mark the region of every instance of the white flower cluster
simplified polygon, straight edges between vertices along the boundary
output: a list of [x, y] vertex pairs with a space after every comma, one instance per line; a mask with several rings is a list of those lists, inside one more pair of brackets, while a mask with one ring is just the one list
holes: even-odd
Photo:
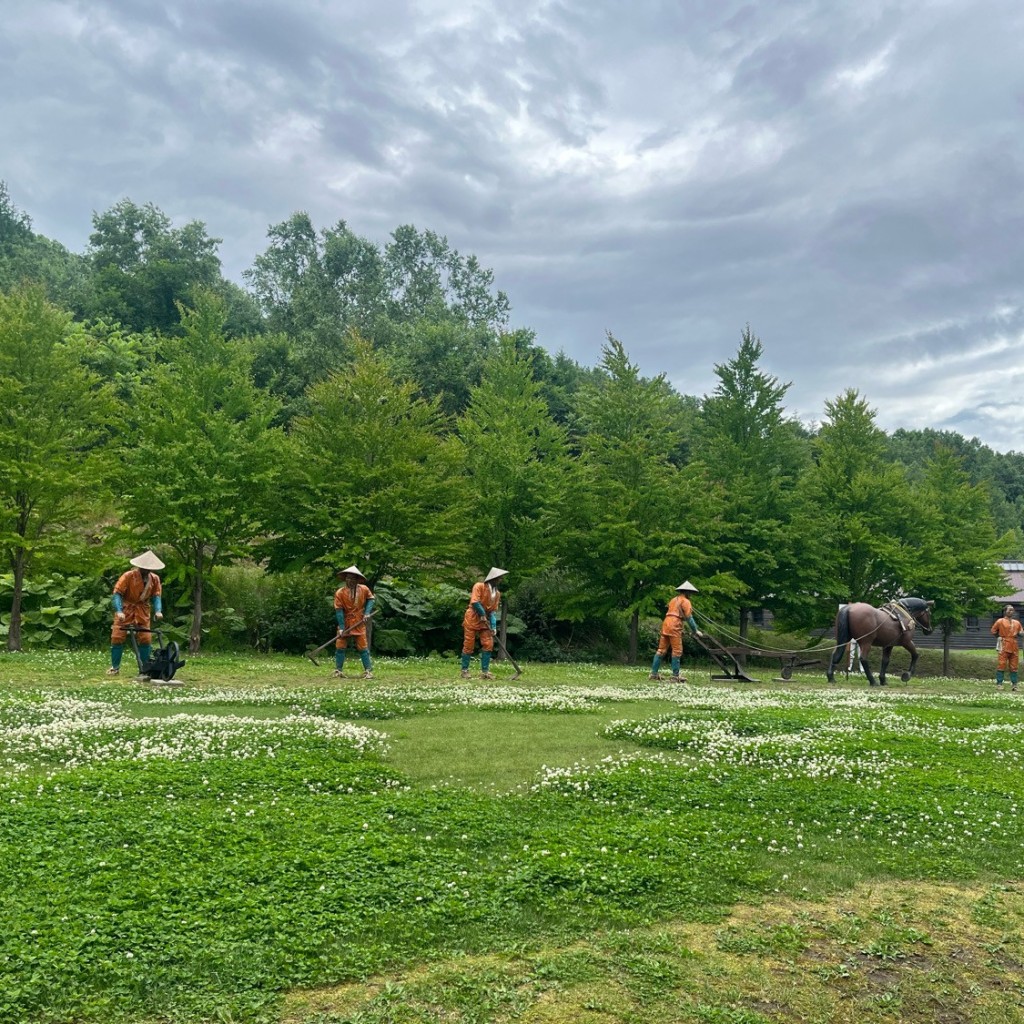
[[0, 727], [0, 771], [17, 775], [43, 765], [60, 770], [109, 761], [165, 759], [179, 761], [200, 761], [227, 756], [237, 758], [274, 757], [277, 750], [299, 740], [318, 740], [344, 744], [360, 752], [386, 750], [386, 734], [347, 722], [297, 712], [278, 718], [263, 719], [244, 716], [185, 714], [139, 717], [106, 702], [69, 697], [20, 699], [8, 696], [1, 705], [3, 723]]

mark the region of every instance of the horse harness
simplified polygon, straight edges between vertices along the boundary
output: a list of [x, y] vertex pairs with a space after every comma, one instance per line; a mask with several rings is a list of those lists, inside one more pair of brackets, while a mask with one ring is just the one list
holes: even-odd
[[904, 630], [913, 631], [918, 622], [901, 601], [896, 600], [883, 605], [879, 610], [884, 612], [894, 621], [899, 623]]

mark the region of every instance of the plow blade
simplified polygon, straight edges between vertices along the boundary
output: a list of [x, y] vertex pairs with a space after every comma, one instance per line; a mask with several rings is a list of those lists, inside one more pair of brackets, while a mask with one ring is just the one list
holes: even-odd
[[695, 636], [691, 637], [705, 652], [719, 668], [722, 674], [712, 674], [712, 680], [727, 680], [751, 682], [755, 683], [760, 681], [748, 675], [732, 653], [712, 637], [705, 634], [699, 637]]

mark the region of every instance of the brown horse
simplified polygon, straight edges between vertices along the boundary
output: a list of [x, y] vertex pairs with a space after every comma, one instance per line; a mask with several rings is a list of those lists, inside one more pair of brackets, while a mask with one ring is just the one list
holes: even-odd
[[[856, 640], [860, 649], [860, 662], [871, 686], [886, 685], [886, 672], [893, 647], [898, 644], [910, 652], [911, 660], [909, 671], [903, 673], [901, 679], [906, 682], [913, 676], [919, 654], [912, 638], [915, 627], [919, 625], [925, 634], [932, 633], [931, 610], [935, 602], [916, 597], [907, 597], [877, 608], [865, 603], [855, 603], [841, 606], [835, 622], [836, 648], [829, 663], [827, 677], [829, 682], [834, 682], [834, 668], [841, 658], [846, 644], [851, 640]], [[881, 666], [878, 681], [874, 677], [867, 661], [872, 646], [882, 647]]]

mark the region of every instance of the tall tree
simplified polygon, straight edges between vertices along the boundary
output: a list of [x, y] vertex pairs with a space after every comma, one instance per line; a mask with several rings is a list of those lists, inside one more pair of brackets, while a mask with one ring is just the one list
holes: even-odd
[[74, 344], [69, 315], [48, 302], [41, 286], [26, 286], [0, 295], [0, 545], [13, 577], [13, 604], [7, 630], [7, 649], [21, 650], [22, 600], [26, 576], [37, 559], [71, 558], [76, 530], [104, 492], [106, 461], [102, 442], [116, 406], [111, 392], [83, 363], [81, 347]]
[[307, 212], [296, 212], [287, 220], [268, 228], [269, 246], [244, 274], [266, 319], [269, 333], [289, 339], [288, 346], [264, 346], [260, 359], [269, 367], [276, 391], [294, 414], [305, 409], [303, 398], [307, 388], [350, 362], [353, 355], [347, 339], [352, 328], [371, 335], [373, 325], [383, 311], [385, 287], [381, 256], [377, 247], [354, 234], [343, 221], [318, 233]]
[[[825, 403], [827, 417], [814, 442], [815, 464], [802, 480], [809, 508], [815, 510], [811, 534], [825, 545], [826, 559], [811, 566], [810, 589], [837, 602], [886, 600], [905, 591], [915, 557], [914, 550], [920, 534], [920, 520], [915, 514], [910, 490], [903, 468], [886, 461], [886, 435], [875, 423], [875, 412], [854, 388]], [[820, 620], [832, 614], [832, 606], [821, 610]]]
[[494, 351], [495, 337], [455, 320], [423, 318], [415, 321], [388, 325], [387, 332], [378, 332], [388, 340], [385, 346], [396, 372], [415, 382], [421, 397], [437, 400], [440, 408], [446, 415], [455, 416], [466, 410], [472, 389], [482, 381], [486, 359]]
[[309, 413], [295, 420], [292, 432], [293, 457], [275, 541], [271, 551], [272, 565], [356, 563], [373, 583], [388, 574], [423, 575], [457, 564], [465, 554], [460, 528], [464, 521], [466, 494], [461, 475], [461, 453], [437, 404], [417, 397], [415, 385], [396, 378], [386, 358], [357, 335], [350, 341], [357, 356], [351, 366], [312, 386], [309, 393]]
[[201, 221], [193, 221], [174, 229], [169, 217], [151, 203], [141, 206], [125, 198], [109, 210], [93, 216], [93, 231], [90, 236], [89, 258], [94, 269], [93, 293], [87, 311], [89, 315], [115, 319], [137, 332], [152, 328], [166, 333], [179, 329], [179, 305], [193, 302], [199, 289], [216, 289], [221, 285], [220, 264], [217, 248], [221, 240], [210, 237]]
[[248, 545], [263, 533], [280, 468], [283, 436], [271, 426], [278, 404], [253, 384], [249, 350], [224, 336], [225, 307], [221, 299], [211, 292], [198, 292], [194, 308], [180, 307], [183, 337], [168, 337], [148, 380], [138, 388], [131, 412], [132, 427], [124, 454], [125, 472], [132, 485], [125, 488], [121, 506], [126, 524], [145, 533], [146, 543], [152, 547], [171, 546], [179, 558], [184, 580], [190, 588], [192, 616], [189, 647], [194, 654], [201, 644], [205, 584], [215, 567], [248, 552]]
[[419, 232], [414, 226], [404, 225], [396, 229], [384, 251], [385, 273], [389, 295], [388, 316], [395, 322], [449, 318], [473, 328], [481, 328], [493, 334], [507, 326], [510, 302], [504, 292], [494, 290], [493, 272], [481, 266], [475, 256], [465, 257], [449, 246], [448, 239], [431, 231]]
[[567, 494], [570, 469], [566, 433], [553, 421], [529, 360], [518, 353], [514, 337], [506, 337], [485, 365], [482, 382], [472, 389], [469, 406], [459, 425], [469, 486], [469, 524], [466, 529], [472, 563], [482, 568], [495, 564], [511, 571], [521, 578], [544, 571], [555, 559], [559, 522]]
[[509, 304], [506, 294], [495, 290], [493, 272], [481, 266], [475, 255], [466, 257], [450, 246], [446, 238], [428, 230], [421, 232], [409, 224], [395, 230], [383, 253], [383, 269], [387, 290], [386, 315], [378, 320], [371, 335], [376, 344], [390, 352], [396, 367], [419, 385], [422, 396], [440, 399], [441, 408], [451, 416], [465, 411], [471, 387], [480, 382], [484, 364], [508, 324]]
[[586, 583], [575, 603], [577, 612], [624, 612], [630, 616], [629, 661], [636, 663], [639, 615], [660, 613], [663, 592], [679, 583], [680, 574], [692, 577], [711, 565], [709, 554], [721, 509], [719, 490], [707, 481], [700, 466], [680, 468], [671, 461], [685, 432], [680, 402], [663, 375], [644, 379], [620, 342], [609, 334], [603, 353], [601, 379], [580, 391], [579, 409], [581, 456], [581, 489], [567, 515], [575, 520], [571, 559]]
[[349, 363], [353, 354], [347, 342], [353, 330], [390, 355], [395, 369], [417, 382], [424, 398], [440, 397], [442, 408], [451, 415], [464, 410], [470, 387], [479, 381], [481, 365], [508, 319], [508, 297], [494, 289], [493, 273], [481, 267], [475, 257], [462, 257], [443, 237], [408, 226], [399, 227], [383, 249], [353, 233], [342, 220], [333, 228], [317, 231], [307, 213], [298, 213], [269, 230], [270, 245], [245, 275], [266, 317], [269, 331], [288, 336], [291, 347], [264, 344], [260, 359], [275, 387], [292, 389], [280, 394], [295, 413], [304, 410], [302, 396], [308, 386]]
[[67, 250], [64, 246], [33, 231], [31, 217], [16, 207], [10, 196], [5, 182], [0, 181], [0, 290], [7, 290], [21, 283], [37, 283], [43, 285], [51, 302], [80, 313], [88, 290], [89, 268], [84, 258]]
[[29, 243], [33, 237], [31, 218], [14, 204], [5, 181], [0, 180], [0, 256], [7, 257], [20, 247]]
[[916, 560], [909, 573], [909, 588], [935, 603], [932, 618], [941, 628], [943, 637], [943, 675], [950, 675], [950, 637], [962, 627], [965, 616], [983, 615], [990, 610], [993, 598], [1005, 590], [1006, 580], [996, 561], [1008, 540], [997, 537], [987, 486], [972, 484], [959, 456], [949, 448], [939, 447], [924, 466], [922, 480], [915, 490], [917, 512], [921, 519], [921, 538]]
[[778, 611], [791, 608], [806, 591], [797, 584], [809, 555], [806, 526], [796, 488], [801, 472], [809, 465], [809, 447], [786, 418], [782, 402], [790, 387], [759, 368], [764, 347], [748, 326], [743, 331], [739, 349], [734, 359], [714, 367], [719, 381], [714, 393], [704, 399], [697, 454], [707, 464], [709, 477], [719, 483], [729, 498], [729, 508], [719, 540], [728, 568], [742, 584], [739, 613], [739, 632], [746, 638], [751, 608], [766, 607]]
[[1013, 530], [1024, 531], [1024, 454], [1017, 452], [998, 453], [974, 438], [967, 439], [955, 431], [940, 431], [928, 428], [920, 430], [898, 429], [889, 437], [889, 457], [905, 466], [912, 481], [921, 480], [923, 468], [939, 449], [949, 449], [961, 459], [963, 469], [971, 484], [986, 483], [990, 496], [991, 509], [998, 531]]

